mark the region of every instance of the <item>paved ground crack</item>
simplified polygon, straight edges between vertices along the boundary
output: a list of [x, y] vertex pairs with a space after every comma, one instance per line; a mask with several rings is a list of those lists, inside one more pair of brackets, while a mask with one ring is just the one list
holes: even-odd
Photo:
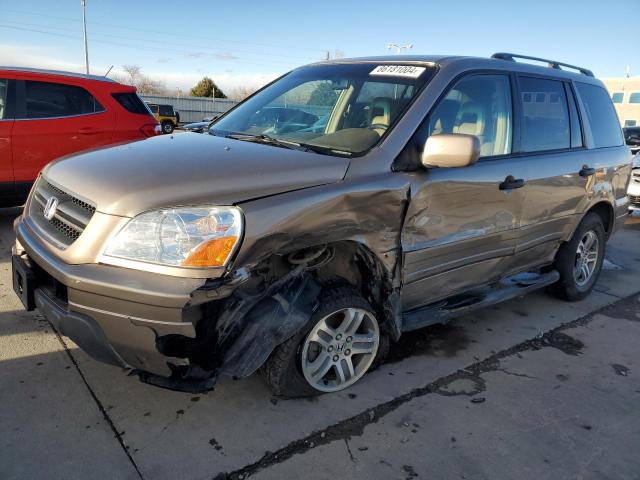
[[[314, 448], [340, 440], [346, 440], [354, 436], [362, 435], [366, 427], [415, 398], [431, 394], [473, 396], [485, 390], [485, 382], [480, 375], [492, 371], [499, 371], [500, 360], [527, 351], [533, 351], [545, 348], [556, 348], [570, 355], [578, 355], [583, 344], [562, 331], [588, 324], [596, 314], [609, 310], [640, 293], [636, 293], [600, 308], [582, 317], [563, 324], [540, 335], [498, 352], [482, 360], [446, 376], [439, 378], [425, 386], [416, 388], [387, 402], [381, 404], [313, 433], [306, 437], [292, 442], [275, 452], [268, 452], [256, 462], [229, 473], [222, 472], [215, 476], [215, 480], [241, 480], [271, 466], [281, 463], [298, 454], [303, 454]], [[473, 391], [453, 392], [447, 391], [447, 386], [461, 379], [473, 380], [476, 386]], [[507, 372], [519, 376], [523, 375]]]
[[56, 329], [52, 323], [47, 320], [53, 331], [57, 337], [88, 391], [96, 404], [103, 417], [111, 429], [115, 437], [141, 480], [145, 480], [141, 472], [129, 451], [121, 435], [101, 402], [92, 388], [89, 384], [85, 376], [81, 370], [76, 360], [73, 356], [68, 346], [61, 335]]

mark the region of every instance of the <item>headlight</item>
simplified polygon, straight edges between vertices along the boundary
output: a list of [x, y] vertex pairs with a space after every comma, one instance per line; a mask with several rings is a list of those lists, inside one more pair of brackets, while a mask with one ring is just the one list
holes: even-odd
[[175, 267], [194, 267], [201, 268], [225, 266], [239, 243], [242, 233], [242, 214], [237, 207], [202, 207], [165, 209], [141, 214], [129, 221], [126, 225], [109, 243], [104, 253], [105, 256]]

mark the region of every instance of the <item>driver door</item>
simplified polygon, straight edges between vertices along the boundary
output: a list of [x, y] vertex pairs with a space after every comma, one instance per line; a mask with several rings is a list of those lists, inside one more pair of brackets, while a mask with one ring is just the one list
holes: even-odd
[[458, 81], [434, 109], [428, 119], [428, 134], [455, 133], [476, 135], [479, 139], [481, 147], [480, 159], [475, 164], [460, 168], [437, 168], [423, 169], [410, 175], [411, 197], [401, 237], [404, 266], [403, 310], [408, 311], [498, 279], [510, 270], [523, 203], [523, 190], [517, 180], [522, 179], [525, 173], [517, 159], [511, 156], [513, 121], [510, 77], [505, 74], [471, 74]]

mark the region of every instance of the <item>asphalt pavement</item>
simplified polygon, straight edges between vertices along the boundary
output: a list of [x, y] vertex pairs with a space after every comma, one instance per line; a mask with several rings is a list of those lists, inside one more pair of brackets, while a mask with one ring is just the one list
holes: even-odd
[[390, 361], [345, 392], [296, 401], [273, 398], [258, 375], [240, 381], [221, 381], [214, 392], [201, 395], [173, 392], [146, 385], [120, 369], [95, 362], [64, 337], [58, 336], [49, 323], [35, 312], [24, 312], [10, 285], [11, 222], [19, 209], [0, 210], [0, 478], [131, 479], [235, 479], [344, 478], [367, 479], [640, 479], [640, 354], [637, 347], [640, 335], [640, 220], [633, 218], [607, 244], [607, 263], [593, 294], [579, 303], [563, 302], [540, 291], [456, 320], [445, 326], [436, 326], [407, 334], [392, 350]]

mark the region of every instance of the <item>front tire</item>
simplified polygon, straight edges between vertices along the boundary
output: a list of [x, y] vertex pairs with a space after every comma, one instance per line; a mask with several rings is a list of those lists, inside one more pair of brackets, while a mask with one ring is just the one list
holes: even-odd
[[571, 301], [580, 300], [588, 296], [596, 283], [601, 270], [604, 259], [606, 236], [601, 217], [594, 213], [590, 213], [584, 217], [576, 230], [571, 240], [561, 247], [557, 257], [555, 267], [560, 274], [560, 279], [551, 289], [556, 296]]
[[314, 314], [306, 326], [297, 334], [276, 348], [261, 369], [264, 378], [271, 391], [277, 396], [292, 397], [309, 396], [339, 391], [349, 387], [361, 379], [365, 373], [381, 361], [380, 355], [388, 349], [388, 339], [383, 335], [373, 309], [357, 290], [350, 287], [339, 287], [326, 290], [320, 297], [320, 307]]

